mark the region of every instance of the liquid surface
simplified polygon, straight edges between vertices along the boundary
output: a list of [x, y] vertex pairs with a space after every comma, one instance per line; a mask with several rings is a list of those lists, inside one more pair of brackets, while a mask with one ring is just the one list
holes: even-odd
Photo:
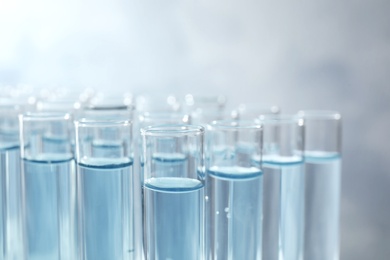
[[249, 168], [236, 166], [230, 167], [222, 167], [214, 166], [209, 169], [208, 173], [216, 177], [229, 179], [227, 180], [234, 179], [241, 180], [259, 177], [263, 173], [256, 167], [247, 167]]
[[157, 177], [175, 177], [186, 176], [187, 165], [188, 163], [187, 157], [183, 154], [179, 153], [155, 153], [152, 157], [152, 167], [151, 172]]
[[95, 158], [108, 158], [113, 159], [122, 157], [124, 153], [124, 147], [125, 147], [123, 143], [115, 140], [111, 141], [107, 140], [94, 140], [92, 143], [92, 156]]
[[144, 192], [145, 222], [145, 233], [146, 251], [147, 259], [196, 260], [203, 259], [203, 236], [204, 190], [203, 185], [199, 180], [184, 178], [166, 177], [149, 179], [145, 181]]

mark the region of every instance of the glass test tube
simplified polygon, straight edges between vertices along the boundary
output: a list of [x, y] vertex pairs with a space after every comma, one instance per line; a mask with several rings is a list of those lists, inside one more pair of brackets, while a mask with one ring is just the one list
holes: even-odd
[[[123, 120], [132, 121], [134, 108], [131, 104], [125, 104], [124, 98], [120, 97], [118, 98], [103, 99], [98, 102], [95, 100], [91, 105], [84, 107], [79, 116], [80, 120], [87, 119], [87, 120], [110, 121], [114, 120], [121, 121]], [[140, 255], [139, 248], [142, 248], [142, 210], [141, 205], [142, 199], [141, 195], [140, 175], [137, 170], [139, 168], [138, 161], [133, 159], [132, 174], [132, 185], [130, 188], [133, 195], [134, 224], [132, 229], [134, 234], [134, 246], [138, 251], [136, 256]], [[100, 155], [104, 154], [104, 151], [112, 152], [114, 145], [109, 149], [106, 145], [114, 144], [115, 142], [110, 139], [108, 143], [100, 138], [98, 138], [93, 142], [92, 147], [96, 156], [97, 156], [100, 150]], [[138, 154], [135, 154], [134, 144], [131, 142], [131, 148], [128, 155], [131, 158], [138, 158]], [[106, 135], [108, 140], [112, 129], [107, 128], [106, 130], [102, 129], [100, 135]], [[135, 140], [134, 135], [134, 124], [132, 124], [132, 140]], [[120, 145], [115, 145], [120, 149]], [[106, 131], [106, 134], [102, 133]]]
[[263, 154], [262, 161], [264, 177], [263, 231], [263, 259], [272, 260], [301, 260], [303, 256], [303, 236], [304, 214], [304, 162], [303, 158], [304, 132], [304, 125], [303, 120], [293, 115], [269, 115], [260, 117], [263, 127]]
[[[70, 115], [71, 119], [69, 120], [74, 121], [79, 115], [81, 109], [83, 105], [78, 99], [77, 101], [77, 97], [56, 98], [44, 100], [39, 100], [36, 105], [37, 111], [44, 112], [66, 113]], [[52, 151], [53, 150], [57, 149], [57, 144], [59, 141], [55, 135], [46, 135], [44, 141], [47, 147], [51, 146]], [[69, 133], [72, 146], [72, 151], [74, 154], [75, 140], [75, 133], [74, 124], [69, 124]]]
[[110, 259], [121, 259], [126, 260], [141, 259], [141, 249], [137, 246], [134, 228], [134, 196], [133, 187], [134, 183], [133, 168], [133, 160], [131, 151], [132, 125], [130, 120], [111, 121], [107, 120], [90, 120], [75, 121], [76, 135], [76, 151], [78, 195], [79, 229], [79, 259], [103, 260]]
[[181, 105], [177, 98], [173, 95], [155, 95], [141, 94], [136, 96], [135, 101], [136, 110], [142, 113], [143, 112], [166, 112], [164, 113], [173, 112], [177, 112], [181, 111]]
[[206, 124], [211, 122], [215, 120], [220, 120], [225, 119], [226, 114], [225, 113], [226, 101], [226, 97], [222, 95], [216, 96], [198, 96], [189, 94], [185, 96], [185, 106], [184, 108], [185, 112], [191, 115], [192, 123], [197, 124]]
[[104, 107], [123, 106], [129, 106], [134, 105], [135, 102], [133, 94], [129, 92], [121, 93], [122, 92], [119, 93], [114, 91], [113, 93], [108, 93], [100, 92], [96, 93], [93, 97], [90, 98], [89, 105], [93, 106], [94, 107]]
[[260, 123], [253, 121], [216, 121], [207, 126], [206, 139], [206, 164], [207, 172], [206, 185], [207, 189], [206, 202], [206, 249], [207, 259], [224, 259], [228, 260], [241, 259], [261, 259], [262, 213], [263, 174], [261, 168], [261, 160], [262, 138], [262, 129]]
[[339, 113], [331, 111], [303, 111], [299, 113], [305, 119], [305, 150], [304, 154], [305, 158], [305, 210], [304, 259], [310, 260], [314, 259], [319, 260], [335, 260], [339, 259], [339, 218], [340, 196], [341, 168], [341, 117]]
[[113, 103], [111, 104], [107, 104], [91, 105], [85, 106], [79, 114], [78, 119], [86, 118], [87, 119], [112, 121], [113, 120], [133, 120], [133, 112], [134, 110], [132, 105], [126, 105]]
[[19, 133], [19, 126], [18, 115], [23, 111], [24, 105], [16, 104], [10, 99], [1, 99], [0, 112], [0, 259], [6, 259], [15, 260], [24, 258], [24, 250], [21, 205], [22, 201], [21, 194], [21, 181], [20, 156]]
[[[139, 114], [136, 128], [141, 129], [148, 127], [158, 125], [165, 125], [190, 124], [190, 116], [184, 113], [180, 112], [144, 112]], [[138, 146], [136, 148], [136, 152], [139, 156], [140, 166], [136, 169], [140, 169], [141, 183], [144, 181], [143, 172], [144, 160], [142, 150], [142, 138], [137, 138], [138, 142]], [[136, 132], [140, 133], [140, 129]], [[171, 140], [167, 140], [168, 144]], [[161, 139], [160, 142], [164, 142]]]
[[258, 119], [259, 116], [264, 115], [275, 115], [280, 113], [280, 109], [278, 106], [274, 105], [270, 105], [259, 103], [244, 103], [246, 104], [241, 104], [235, 109], [231, 112], [231, 116], [233, 119], [242, 120], [253, 120]]
[[144, 170], [144, 220], [145, 254], [146, 258], [155, 260], [162, 259], [178, 259], [195, 260], [204, 259], [204, 167], [203, 140], [204, 130], [201, 126], [185, 125], [167, 125], [163, 126], [154, 126], [142, 129], [143, 143], [143, 152], [145, 160]]
[[[75, 259], [76, 223], [76, 182], [69, 130], [71, 122], [69, 114], [57, 113], [28, 113], [20, 116], [20, 132], [23, 181], [23, 193], [24, 197], [23, 208], [26, 242], [26, 259], [48, 260], [57, 259]], [[49, 146], [45, 140], [48, 135], [56, 140], [55, 146], [51, 142]]]

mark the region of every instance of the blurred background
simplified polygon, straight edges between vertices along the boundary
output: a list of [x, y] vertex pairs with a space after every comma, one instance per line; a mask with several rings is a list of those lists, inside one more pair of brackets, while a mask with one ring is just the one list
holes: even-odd
[[158, 1], [150, 0], [136, 1], [110, 0], [0, 0], [0, 85], [29, 84], [37, 88], [64, 87], [76, 90], [89, 87], [107, 91], [172, 94], [183, 95], [188, 93], [225, 94], [230, 105], [246, 102], [259, 102], [279, 105], [283, 112], [294, 112], [300, 109], [330, 109], [340, 111], [343, 117], [343, 164], [341, 226], [341, 259], [390, 259], [390, 147], [388, 139], [390, 126], [390, 40], [390, 0], [349, 0], [255, 1], [250, 0], [182, 1], [174, 0]]

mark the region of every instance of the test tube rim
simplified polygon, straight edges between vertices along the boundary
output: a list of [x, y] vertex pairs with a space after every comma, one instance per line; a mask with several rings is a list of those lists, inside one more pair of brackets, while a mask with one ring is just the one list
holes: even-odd
[[262, 125], [260, 121], [261, 120], [241, 120], [243, 121], [237, 120], [232, 119], [230, 120], [217, 120], [210, 122], [212, 123], [207, 124], [207, 130], [227, 130], [236, 131], [239, 129], [245, 130], [256, 129], [262, 130]]
[[202, 135], [204, 132], [204, 127], [200, 125], [175, 124], [164, 124], [162, 125], [158, 125], [145, 127], [140, 130], [142, 135], [145, 136], [186, 136], [191, 135], [195, 136], [198, 135]]
[[301, 110], [296, 114], [306, 120], [341, 120], [341, 115], [338, 111], [328, 110]]
[[257, 113], [258, 111], [262, 112], [267, 111], [271, 112], [273, 114], [279, 114], [281, 111], [281, 109], [279, 105], [270, 103], [254, 102], [250, 103], [241, 103], [236, 106], [233, 110], [238, 111], [236, 112], [242, 113], [242, 111], [248, 110], [249, 112], [253, 112]]
[[27, 112], [19, 115], [21, 121], [41, 121], [39, 122], [46, 121], [56, 121], [67, 120], [71, 119], [71, 114], [69, 113], [58, 111], [35, 111], [33, 112]]
[[273, 125], [274, 123], [275, 125], [286, 124], [296, 123], [299, 125], [303, 125], [303, 117], [298, 114], [271, 114], [267, 115], [261, 115], [257, 118], [260, 120], [261, 124]]
[[76, 120], [74, 123], [76, 128], [85, 127], [92, 127], [90, 128], [99, 127], [109, 127], [126, 126], [130, 126], [132, 125], [132, 121], [130, 120], [119, 120], [101, 119], [103, 120], [95, 119], [91, 119], [83, 118], [79, 120]]
[[101, 104], [91, 104], [83, 108], [86, 110], [91, 111], [113, 111], [117, 110], [124, 111], [132, 111], [134, 110], [134, 106], [130, 104], [131, 105], [122, 104], [124, 105], [117, 104], [119, 105]]

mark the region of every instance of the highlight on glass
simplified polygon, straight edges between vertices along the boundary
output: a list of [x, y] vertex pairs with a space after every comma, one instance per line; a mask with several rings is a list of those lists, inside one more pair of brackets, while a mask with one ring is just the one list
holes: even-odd
[[341, 116], [338, 112], [330, 111], [302, 111], [298, 114], [305, 120], [305, 180], [306, 184], [305, 197], [305, 228], [304, 239], [305, 243], [304, 260], [315, 259], [321, 260], [330, 259], [335, 260], [339, 259], [339, 224], [341, 177]]
[[75, 122], [76, 134], [76, 155], [78, 188], [79, 234], [79, 259], [91, 260], [104, 259], [122, 259], [126, 260], [141, 259], [141, 239], [135, 228], [137, 218], [135, 216], [136, 212], [134, 208], [135, 202], [133, 164], [131, 145], [132, 140], [131, 121], [127, 120], [115, 121], [83, 119]]
[[290, 259], [301, 260], [303, 256], [303, 236], [304, 214], [304, 161], [303, 157], [304, 139], [304, 121], [296, 115], [266, 115], [259, 117], [263, 126], [263, 153], [262, 162], [264, 177], [263, 232], [263, 259]]
[[204, 155], [203, 146], [204, 130], [202, 126], [186, 125], [164, 125], [162, 126], [153, 126], [142, 129], [144, 166], [144, 182], [143, 186], [144, 198], [144, 216], [145, 258], [149, 260], [156, 259], [180, 259], [193, 260], [204, 259]]
[[206, 138], [206, 185], [207, 189], [206, 196], [206, 249], [207, 259], [261, 259], [262, 233], [262, 213], [263, 175], [261, 167], [262, 129], [260, 123], [255, 121], [240, 121], [230, 120], [228, 121], [216, 121], [211, 124], [207, 125]]
[[69, 132], [71, 122], [69, 114], [36, 112], [20, 115], [20, 131], [23, 185], [23, 211], [25, 230], [26, 251], [25, 255], [26, 259], [75, 259], [76, 223], [76, 183], [74, 167], [74, 160], [71, 145], [71, 139]]

